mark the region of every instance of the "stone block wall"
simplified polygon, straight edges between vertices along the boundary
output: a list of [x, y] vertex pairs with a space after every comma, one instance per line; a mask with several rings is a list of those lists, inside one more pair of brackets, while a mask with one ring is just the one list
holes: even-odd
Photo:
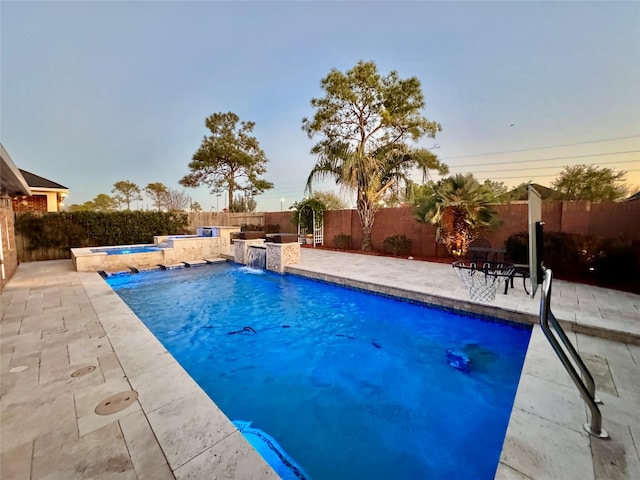
[[284, 273], [285, 267], [289, 265], [300, 264], [300, 243], [282, 243], [282, 244], [266, 242], [266, 269], [280, 273]]

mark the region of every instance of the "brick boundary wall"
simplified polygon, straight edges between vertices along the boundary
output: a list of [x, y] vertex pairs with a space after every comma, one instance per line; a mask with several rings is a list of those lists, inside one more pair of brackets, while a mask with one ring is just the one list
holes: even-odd
[[[545, 231], [587, 235], [603, 239], [615, 239], [640, 245], [640, 202], [603, 203], [593, 204], [589, 202], [542, 202], [542, 219], [545, 223]], [[412, 240], [412, 255], [421, 256], [432, 256], [444, 254], [443, 246], [435, 244], [435, 226], [419, 223], [413, 218], [413, 208], [389, 208], [380, 210], [376, 216], [372, 234], [373, 250], [382, 250], [382, 243], [386, 237], [396, 235], [405, 235]], [[486, 231], [481, 234], [495, 247], [502, 247], [507, 239], [515, 233], [528, 231], [528, 205], [524, 202], [499, 205], [495, 207], [503, 224], [494, 231]], [[361, 248], [361, 228], [357, 210], [325, 211], [324, 237], [326, 246], [333, 246], [334, 235], [342, 234], [351, 235], [354, 249]]]
[[0, 229], [2, 229], [2, 247], [3, 255], [4, 277], [0, 274], [0, 288], [1, 290], [15, 272], [18, 266], [18, 250], [15, 237], [14, 214], [10, 201], [5, 198], [0, 198]]
[[[603, 239], [615, 239], [640, 245], [640, 201], [614, 203], [564, 202], [544, 201], [542, 205], [542, 218], [545, 223], [545, 231], [587, 235]], [[435, 243], [435, 226], [418, 223], [413, 216], [414, 208], [382, 208], [376, 216], [372, 236], [374, 250], [382, 250], [383, 239], [395, 235], [406, 235], [412, 242], [411, 255], [424, 257], [444, 255], [444, 247]], [[279, 212], [234, 213], [210, 212], [189, 213], [189, 229], [194, 233], [197, 226], [240, 226], [246, 224], [262, 226], [279, 224], [281, 233], [297, 233], [296, 227], [292, 221], [293, 211], [288, 210]], [[503, 225], [496, 230], [482, 233], [483, 237], [490, 241], [494, 247], [502, 247], [512, 233], [526, 232], [528, 228], [527, 202], [515, 202], [510, 204], [495, 205]], [[351, 235], [353, 249], [359, 249], [361, 244], [361, 230], [358, 212], [354, 210], [325, 211], [324, 218], [324, 246], [333, 247], [333, 238], [340, 234]], [[21, 236], [17, 235], [18, 257], [20, 261], [30, 261], [69, 258], [53, 251], [29, 252], [22, 250]]]

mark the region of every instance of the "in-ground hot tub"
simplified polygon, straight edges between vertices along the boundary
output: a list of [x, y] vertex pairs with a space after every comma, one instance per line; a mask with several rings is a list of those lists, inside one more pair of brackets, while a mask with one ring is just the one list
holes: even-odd
[[72, 257], [76, 271], [123, 271], [140, 268], [175, 265], [179, 263], [200, 261], [219, 257], [229, 249], [231, 232], [240, 230], [239, 227], [199, 227], [199, 234], [201, 230], [204, 235], [176, 235], [154, 236], [154, 244], [123, 245], [104, 247], [97, 247], [75, 248], [71, 249]]
[[72, 258], [76, 271], [125, 271], [142, 266], [155, 266], [175, 262], [167, 262], [167, 257], [164, 252], [170, 248], [162, 248], [155, 244], [145, 244], [143, 245], [122, 245], [109, 247], [79, 248], [71, 248]]
[[143, 253], [159, 251], [161, 250], [158, 246], [152, 245], [134, 245], [130, 246], [124, 246], [91, 248], [92, 253], [99, 253], [103, 252], [109, 255], [117, 255], [126, 254]]

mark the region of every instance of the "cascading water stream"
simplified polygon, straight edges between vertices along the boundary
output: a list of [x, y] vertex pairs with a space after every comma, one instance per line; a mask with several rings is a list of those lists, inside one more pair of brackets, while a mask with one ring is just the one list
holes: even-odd
[[262, 270], [266, 269], [266, 247], [262, 246], [249, 246], [247, 254], [247, 263], [246, 265], [254, 269]]

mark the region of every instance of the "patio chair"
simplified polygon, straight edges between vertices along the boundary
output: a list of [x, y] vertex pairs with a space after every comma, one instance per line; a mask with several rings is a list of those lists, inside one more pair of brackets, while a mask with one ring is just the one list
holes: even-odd
[[487, 249], [491, 249], [491, 243], [487, 239], [483, 238], [477, 238], [468, 245], [467, 252], [465, 259], [470, 262], [483, 262], [488, 260], [488, 253]]

